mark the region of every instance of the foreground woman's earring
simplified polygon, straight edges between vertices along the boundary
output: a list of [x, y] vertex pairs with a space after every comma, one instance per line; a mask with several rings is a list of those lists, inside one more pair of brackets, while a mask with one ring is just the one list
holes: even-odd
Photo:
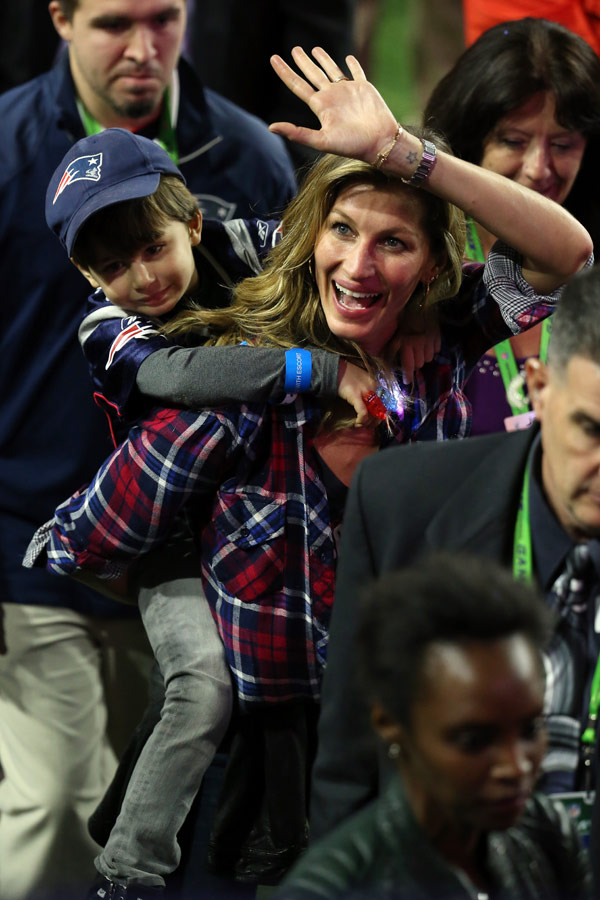
[[308, 261], [308, 266], [309, 272], [313, 280], [315, 280], [314, 272], [313, 267], [313, 257], [311, 256]]
[[398, 759], [402, 754], [402, 749], [400, 744], [396, 742], [392, 742], [388, 747], [388, 757], [393, 760]]

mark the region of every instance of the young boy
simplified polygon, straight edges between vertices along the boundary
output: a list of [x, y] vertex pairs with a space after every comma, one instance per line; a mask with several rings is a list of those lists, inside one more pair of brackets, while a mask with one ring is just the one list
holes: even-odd
[[[285, 401], [285, 395], [308, 389], [323, 396], [337, 393], [353, 404], [362, 423], [369, 420], [362, 396], [374, 386], [368, 374], [328, 353], [240, 347], [180, 347], [169, 342], [159, 329], [171, 317], [194, 302], [209, 307], [226, 305], [231, 283], [260, 270], [261, 259], [277, 239], [277, 223], [261, 221], [208, 222], [201, 244], [202, 216], [178, 169], [158, 144], [120, 129], [110, 129], [75, 143], [55, 173], [46, 198], [46, 218], [72, 260], [95, 289], [79, 335], [93, 373], [96, 399], [108, 412], [114, 435], [120, 434], [152, 405], [197, 407], [255, 400]], [[134, 769], [119, 816], [102, 853], [95, 859], [99, 875], [94, 897], [141, 897], [164, 889], [166, 875], [177, 867], [180, 855], [176, 836], [229, 722], [232, 699], [230, 677], [221, 642], [204, 596], [193, 552], [178, 533], [160, 559], [159, 571], [138, 594], [139, 610], [165, 684], [165, 698], [161, 716]]]

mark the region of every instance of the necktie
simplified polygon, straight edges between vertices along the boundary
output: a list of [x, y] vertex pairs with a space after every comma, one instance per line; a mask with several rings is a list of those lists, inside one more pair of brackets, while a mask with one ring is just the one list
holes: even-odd
[[548, 601], [558, 617], [555, 632], [546, 657], [546, 687], [545, 706], [549, 735], [549, 749], [543, 768], [546, 774], [544, 789], [552, 793], [575, 789], [577, 771], [580, 759], [580, 736], [585, 715], [586, 686], [590, 676], [590, 631], [593, 627], [593, 615], [589, 615], [591, 591], [597, 580], [596, 570], [590, 556], [588, 543], [575, 545], [567, 556], [564, 568], [556, 580], [549, 594]]

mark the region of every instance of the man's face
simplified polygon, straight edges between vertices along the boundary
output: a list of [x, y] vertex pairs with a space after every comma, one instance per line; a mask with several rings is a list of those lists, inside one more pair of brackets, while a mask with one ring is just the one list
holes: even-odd
[[186, 0], [80, 0], [70, 21], [64, 17], [58, 0], [52, 0], [49, 7], [56, 29], [69, 46], [71, 70], [79, 96], [88, 111], [104, 126], [138, 127], [155, 117], [179, 56], [186, 23]]
[[527, 361], [527, 375], [529, 391], [537, 417], [541, 424], [543, 454], [542, 463], [542, 481], [548, 499], [565, 530], [576, 540], [592, 537], [600, 537], [600, 366], [586, 357], [573, 356], [563, 372], [551, 366], [545, 366], [537, 360]]

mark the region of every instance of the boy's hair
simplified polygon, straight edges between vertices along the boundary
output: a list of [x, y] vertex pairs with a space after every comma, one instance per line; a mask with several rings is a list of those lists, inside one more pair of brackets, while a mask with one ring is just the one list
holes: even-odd
[[139, 249], [154, 242], [171, 221], [177, 221], [187, 225], [198, 212], [198, 205], [194, 196], [179, 178], [172, 175], [161, 175], [159, 185], [155, 192], [145, 197], [125, 201], [107, 207], [90, 216], [79, 232], [72, 253], [73, 262], [85, 269], [93, 269], [98, 260], [100, 254], [107, 257], [126, 258], [133, 255]]

